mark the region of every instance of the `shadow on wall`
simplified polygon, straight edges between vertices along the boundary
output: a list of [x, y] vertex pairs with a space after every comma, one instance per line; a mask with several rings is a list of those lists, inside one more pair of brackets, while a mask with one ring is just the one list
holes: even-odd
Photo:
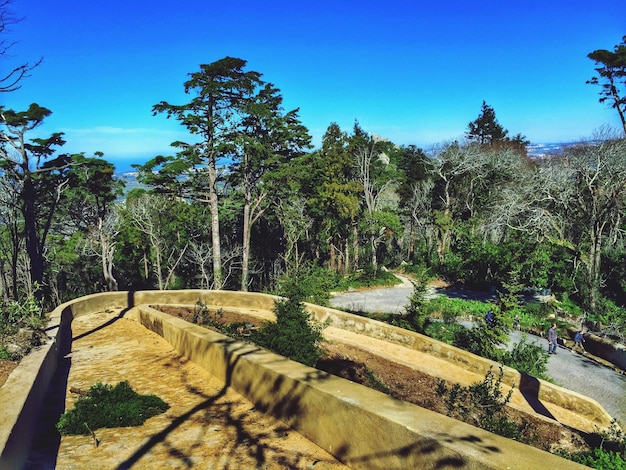
[[543, 404], [539, 398], [540, 383], [538, 379], [521, 371], [520, 373], [520, 379], [519, 390], [522, 395], [535, 412], [553, 420], [557, 421], [555, 417], [551, 413]]

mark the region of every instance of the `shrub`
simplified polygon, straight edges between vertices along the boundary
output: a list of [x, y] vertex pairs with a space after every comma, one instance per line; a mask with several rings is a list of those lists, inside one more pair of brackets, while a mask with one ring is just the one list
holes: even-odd
[[423, 305], [425, 301], [425, 296], [427, 289], [427, 284], [426, 279], [421, 277], [412, 281], [413, 285], [413, 292], [409, 299], [409, 305], [405, 306], [406, 311], [405, 315], [399, 316], [391, 321], [393, 325], [413, 331], [423, 333], [427, 325], [428, 318], [423, 309]]
[[329, 306], [330, 292], [338, 286], [339, 282], [338, 276], [333, 272], [325, 268], [310, 264], [305, 264], [299, 268], [298, 272], [294, 275], [284, 276], [277, 282], [277, 294], [283, 296], [288, 296], [287, 292], [293, 282], [293, 278], [298, 278], [299, 290], [302, 301], [324, 306]]
[[398, 278], [393, 273], [383, 270], [378, 270], [375, 274], [373, 271], [357, 272], [339, 281], [337, 288], [340, 290], [344, 290], [384, 286], [392, 286], [399, 283]]
[[424, 332], [428, 336], [432, 338], [452, 345], [457, 337], [460, 333], [460, 331], [465, 329], [465, 327], [457, 323], [451, 323], [435, 321], [433, 322], [429, 322]]
[[481, 319], [474, 324], [472, 328], [459, 330], [454, 342], [454, 345], [475, 354], [500, 362], [504, 352], [502, 348], [509, 340], [508, 333], [508, 326], [504, 318], [496, 313], [496, 320], [493, 326], [488, 325], [485, 321]]
[[284, 290], [288, 297], [275, 302], [274, 311], [276, 318], [276, 322], [265, 322], [259, 330], [255, 332], [251, 339], [257, 344], [267, 348], [281, 355], [310, 366], [314, 366], [323, 354], [320, 344], [323, 339], [322, 333], [323, 325], [313, 320], [306, 310], [302, 300], [304, 294], [297, 278], [285, 281]]
[[546, 373], [549, 356], [545, 348], [527, 342], [527, 336], [522, 334], [522, 340], [514, 345], [511, 351], [505, 352], [502, 357], [503, 364], [525, 373], [544, 380], [549, 380]]
[[478, 300], [468, 300], [456, 298], [451, 298], [443, 296], [438, 296], [423, 304], [423, 314], [433, 318], [440, 318], [444, 319], [447, 317], [455, 319], [473, 317], [478, 318], [482, 318], [491, 307], [490, 305]]
[[440, 379], [437, 386], [437, 394], [444, 399], [447, 415], [461, 420], [508, 438], [520, 440], [521, 435], [520, 428], [505, 415], [505, 408], [513, 393], [513, 387], [505, 396], [500, 389], [503, 373], [501, 366], [497, 375], [490, 368], [482, 382], [478, 382], [465, 387], [455, 383], [450, 389], [444, 381]]
[[588, 451], [572, 454], [571, 453], [561, 454], [566, 458], [599, 470], [626, 470], [626, 435], [622, 430], [615, 420], [606, 431], [592, 434], [588, 438], [591, 442], [592, 449]]
[[99, 383], [94, 384], [89, 390], [86, 395], [79, 398], [75, 404], [74, 409], [68, 411], [63, 414], [56, 426], [61, 435], [90, 435], [93, 430], [101, 428], [124, 427], [137, 426], [142, 424], [151, 417], [165, 412], [170, 406], [156, 395], [139, 395], [131, 388], [128, 382], [124, 381], [119, 383], [115, 386]]

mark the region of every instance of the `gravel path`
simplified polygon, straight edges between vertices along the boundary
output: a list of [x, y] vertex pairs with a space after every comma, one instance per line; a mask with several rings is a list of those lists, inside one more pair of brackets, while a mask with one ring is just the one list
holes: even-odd
[[[551, 356], [547, 368], [547, 374], [559, 385], [594, 399], [599, 402], [602, 406], [624, 426], [626, 426], [626, 376], [598, 363], [591, 357], [571, 353], [569, 349], [559, 346], [557, 354]], [[406, 278], [401, 278], [403, 282], [395, 287], [343, 293], [334, 295], [330, 301], [332, 307], [345, 310], [375, 313], [403, 313], [413, 291], [412, 284]], [[476, 298], [483, 300], [490, 298], [489, 294], [479, 293], [477, 297], [471, 297], [470, 291], [453, 291], [451, 296], [455, 297]], [[528, 341], [547, 347], [547, 343], [545, 339], [534, 336], [528, 336]], [[521, 334], [515, 330], [511, 335], [511, 341], [515, 343], [521, 341]], [[446, 289], [431, 290], [430, 295], [447, 295]]]

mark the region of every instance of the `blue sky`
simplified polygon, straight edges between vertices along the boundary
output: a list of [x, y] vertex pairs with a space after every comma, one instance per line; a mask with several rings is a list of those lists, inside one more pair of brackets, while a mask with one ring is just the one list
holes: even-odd
[[498, 120], [512, 134], [522, 133], [534, 143], [567, 142], [588, 138], [602, 126], [620, 127], [617, 112], [598, 102], [598, 88], [584, 83], [594, 75], [594, 64], [586, 55], [597, 48], [612, 49], [626, 33], [626, 1], [608, 0], [599, 3], [586, 0], [531, 0], [516, 2], [502, 0], [425, 2], [420, 0], [379, 2], [303, 1], [236, 2], [205, 0], [153, 1], [13, 0], [12, 9], [24, 20], [13, 27], [9, 39], [18, 42], [1, 62], [3, 70], [23, 61], [45, 60], [17, 92], [0, 94], [3, 106], [22, 111], [33, 101], [50, 109], [54, 113], [38, 131], [40, 136], [59, 131], [65, 132], [64, 152], [102, 152], [121, 168], [159, 154], [172, 154], [169, 142], [189, 139], [181, 125], [150, 113], [153, 105], [163, 100], [179, 105], [189, 101], [182, 88], [188, 74], [199, 70], [199, 65], [230, 56], [248, 60], [248, 70], [256, 70], [283, 91], [285, 109], [300, 108], [301, 121], [310, 131], [316, 147], [331, 121], [350, 131], [356, 119], [367, 132], [383, 136], [400, 145], [431, 146], [463, 137], [467, 124], [478, 116], [483, 99], [495, 109]]

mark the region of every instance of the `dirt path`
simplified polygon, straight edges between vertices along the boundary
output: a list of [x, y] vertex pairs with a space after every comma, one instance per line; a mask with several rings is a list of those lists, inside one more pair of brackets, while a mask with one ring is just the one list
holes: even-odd
[[[72, 325], [74, 340], [72, 352], [63, 362], [48, 395], [38, 428], [41, 432], [37, 437], [26, 469], [33, 470], [57, 468], [66, 470], [81, 469], [124, 469], [129, 468], [154, 469], [168, 468], [173, 469], [205, 468], [216, 469], [342, 469], [347, 468], [311, 442], [279, 421], [255, 410], [252, 404], [199, 367], [179, 355], [165, 340], [133, 321], [118, 317], [118, 312], [103, 312], [77, 318]], [[96, 382], [114, 384], [126, 379], [139, 394], [156, 394], [171, 406], [167, 413], [151, 418], [141, 427], [104, 429], [95, 430], [98, 446], [90, 436], [59, 436], [54, 427], [63, 408], [71, 409], [78, 396], [69, 391], [71, 387], [86, 390]]]

